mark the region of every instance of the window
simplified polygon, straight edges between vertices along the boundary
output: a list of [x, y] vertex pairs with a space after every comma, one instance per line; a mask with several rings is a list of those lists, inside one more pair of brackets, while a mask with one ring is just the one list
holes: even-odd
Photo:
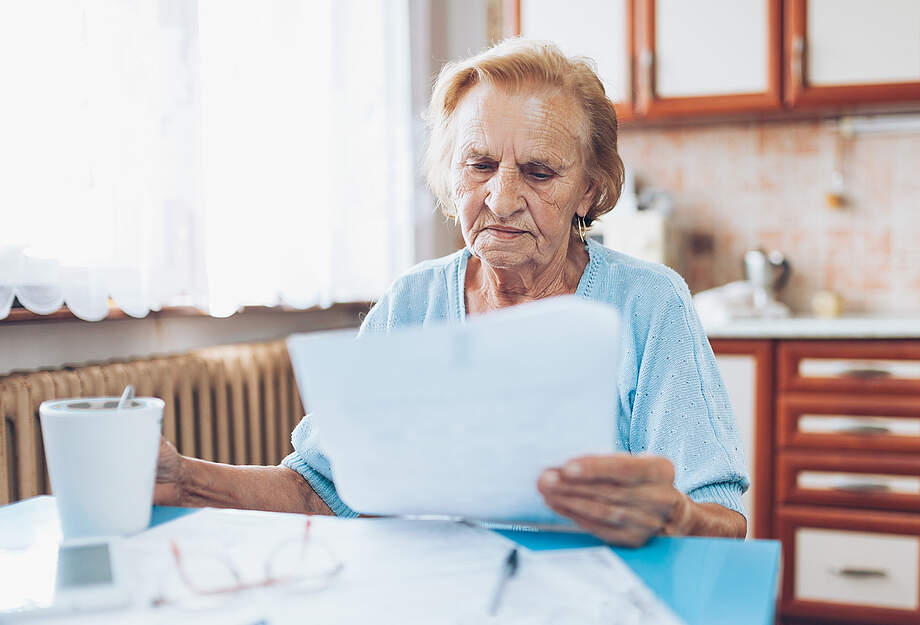
[[194, 1], [47, 0], [0, 4], [0, 69], [6, 94], [0, 104], [0, 168], [0, 318], [6, 315], [14, 296], [34, 312], [49, 313], [65, 303], [85, 320], [105, 317], [109, 299], [132, 316], [142, 316], [165, 305], [190, 304], [217, 316], [231, 314], [241, 306], [286, 304], [297, 307], [375, 299], [414, 258], [412, 207], [415, 159], [411, 139], [410, 68], [407, 2], [383, 0], [204, 0]]

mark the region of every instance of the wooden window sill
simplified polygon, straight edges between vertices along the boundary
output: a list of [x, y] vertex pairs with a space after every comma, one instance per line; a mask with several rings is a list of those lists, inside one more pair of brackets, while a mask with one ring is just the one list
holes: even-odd
[[[158, 311], [152, 311], [144, 318], [136, 318], [129, 315], [117, 307], [110, 307], [108, 316], [98, 322], [88, 322], [77, 317], [65, 306], [54, 312], [46, 315], [37, 314], [23, 308], [15, 308], [11, 310], [8, 316], [0, 321], [0, 326], [7, 324], [55, 322], [68, 321], [84, 323], [98, 323], [108, 321], [154, 319], [185, 317], [208, 317], [208, 315], [191, 306], [177, 306], [165, 307]], [[280, 306], [276, 307], [253, 306], [244, 308], [234, 316], [251, 312], [268, 312], [278, 314], [327, 311], [331, 311], [358, 314], [367, 312], [371, 306], [372, 302], [349, 302], [333, 304], [330, 308], [313, 307], [306, 309], [298, 309]]]

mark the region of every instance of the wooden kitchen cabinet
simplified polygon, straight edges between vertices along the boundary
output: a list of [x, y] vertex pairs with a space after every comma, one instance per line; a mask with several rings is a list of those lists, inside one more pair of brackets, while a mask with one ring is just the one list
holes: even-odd
[[785, 102], [793, 108], [826, 107], [844, 108], [860, 104], [914, 102], [920, 101], [920, 3], [915, 0], [785, 0]]
[[777, 398], [774, 419], [778, 445], [782, 447], [832, 451], [866, 451], [896, 453], [920, 453], [920, 396], [892, 396], [884, 392], [858, 394], [840, 393], [831, 388], [821, 392], [781, 392]]
[[788, 391], [835, 391], [843, 393], [885, 395], [920, 395], [920, 342], [896, 340], [832, 341], [783, 341], [778, 354], [779, 382], [782, 389]]
[[568, 54], [588, 57], [595, 61], [607, 94], [614, 103], [620, 122], [631, 118], [634, 110], [633, 57], [633, 14], [634, 0], [582, 0], [576, 3], [560, 2], [556, 0], [516, 0], [512, 8], [512, 14], [515, 21], [511, 34], [533, 39], [554, 41]]
[[772, 411], [773, 385], [773, 348], [770, 341], [758, 340], [738, 340], [724, 339], [711, 342], [734, 413], [745, 456], [746, 467], [751, 480], [751, 489], [741, 498], [748, 515], [748, 527], [747, 536], [751, 538], [771, 538], [772, 512], [773, 440], [772, 427], [773, 421], [768, 416]]
[[682, 0], [583, 0], [574, 4], [552, 0], [506, 0], [506, 12], [512, 22], [507, 34], [556, 41], [566, 52], [587, 56], [597, 61], [601, 76], [622, 120], [687, 115], [776, 110], [781, 106], [781, 0], [711, 0], [689, 3]]
[[735, 412], [753, 477], [754, 537], [781, 539], [783, 546], [782, 588], [777, 616], [784, 625], [814, 625], [836, 623], [895, 625], [920, 622], [920, 340], [721, 339], [711, 340]]
[[687, 2], [683, 0], [636, 0], [636, 109], [645, 118], [686, 115], [773, 111], [781, 107], [781, 0], [707, 0], [703, 2]]
[[811, 110], [835, 113], [872, 109], [917, 110], [920, 106], [920, 4], [915, 0], [629, 0], [582, 0], [572, 3], [549, 0], [505, 0], [506, 34], [556, 41], [567, 51], [596, 59], [601, 76], [622, 120], [634, 121], [703, 117], [765, 116], [775, 118]]
[[777, 536], [783, 543], [783, 570], [780, 612], [784, 624], [849, 623], [884, 625], [914, 625], [920, 621], [920, 516], [888, 512], [844, 510], [827, 507], [784, 506], [777, 514]]
[[905, 454], [879, 454], [844, 452], [822, 452], [789, 450], [780, 455], [776, 468], [776, 498], [780, 501], [796, 504], [887, 510], [920, 513], [920, 456]]

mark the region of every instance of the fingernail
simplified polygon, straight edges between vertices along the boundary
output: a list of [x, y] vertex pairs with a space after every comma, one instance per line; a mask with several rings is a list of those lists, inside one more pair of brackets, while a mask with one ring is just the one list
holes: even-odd
[[559, 482], [559, 476], [557, 471], [553, 470], [548, 470], [543, 473], [541, 478], [544, 484], [549, 485], [553, 485]]
[[577, 462], [569, 462], [562, 469], [563, 473], [567, 476], [573, 477], [577, 477], [581, 475], [582, 471], [581, 465]]

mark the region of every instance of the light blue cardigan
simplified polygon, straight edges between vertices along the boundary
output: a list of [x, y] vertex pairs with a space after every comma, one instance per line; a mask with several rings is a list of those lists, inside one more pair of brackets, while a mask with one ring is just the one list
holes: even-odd
[[[646, 453], [668, 457], [675, 465], [675, 486], [697, 502], [713, 502], [744, 514], [740, 496], [750, 486], [729, 400], [710, 346], [690, 302], [690, 294], [683, 280], [669, 268], [635, 259], [588, 240], [589, 261], [575, 294], [611, 305], [619, 311], [623, 324], [623, 356], [620, 372], [596, 371], [588, 374], [585, 384], [616, 383], [618, 397], [616, 450], [635, 454]], [[366, 317], [358, 334], [385, 333], [394, 328], [447, 322], [465, 323], [464, 283], [469, 251], [464, 249], [448, 256], [419, 264], [397, 279]], [[293, 451], [281, 464], [299, 472], [338, 516], [356, 516], [337, 495], [327, 458], [317, 444], [316, 434], [307, 415], [292, 432]]]

